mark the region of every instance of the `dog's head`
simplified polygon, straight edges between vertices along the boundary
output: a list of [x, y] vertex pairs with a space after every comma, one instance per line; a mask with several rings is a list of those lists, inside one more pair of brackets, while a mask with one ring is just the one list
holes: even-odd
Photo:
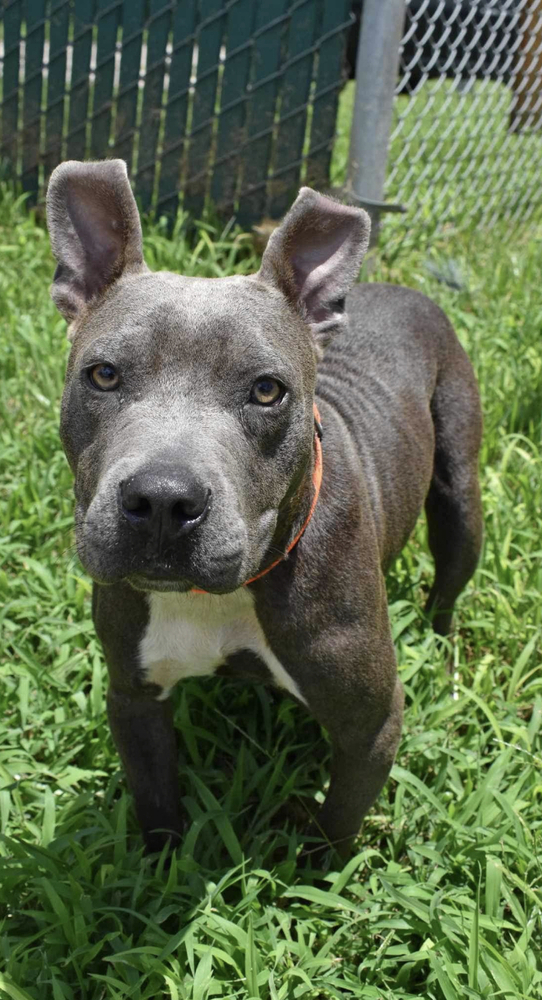
[[313, 458], [313, 402], [317, 358], [322, 346], [344, 322], [344, 297], [356, 278], [368, 242], [369, 222], [365, 212], [341, 205], [306, 188], [270, 240], [257, 275], [216, 279], [187, 278], [166, 272], [151, 273], [144, 262], [140, 221], [123, 161], [111, 160], [97, 163], [65, 162], [54, 171], [49, 185], [47, 211], [53, 253], [58, 263], [52, 288], [53, 299], [69, 323], [72, 344], [62, 408], [62, 440], [75, 476], [77, 546], [83, 566], [98, 582], [111, 583], [125, 579], [140, 589], [188, 589], [194, 586], [217, 593], [234, 590], [285, 549], [305, 512]]

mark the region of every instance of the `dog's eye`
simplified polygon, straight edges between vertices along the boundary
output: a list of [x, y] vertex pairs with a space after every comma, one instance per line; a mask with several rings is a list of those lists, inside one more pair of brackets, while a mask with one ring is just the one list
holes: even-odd
[[88, 370], [89, 379], [94, 388], [104, 391], [109, 391], [117, 388], [120, 380], [118, 373], [114, 367], [107, 363], [101, 363], [94, 366]]
[[280, 401], [284, 393], [284, 387], [276, 380], [270, 377], [265, 377], [257, 380], [252, 387], [250, 398], [251, 402], [263, 406], [270, 406]]

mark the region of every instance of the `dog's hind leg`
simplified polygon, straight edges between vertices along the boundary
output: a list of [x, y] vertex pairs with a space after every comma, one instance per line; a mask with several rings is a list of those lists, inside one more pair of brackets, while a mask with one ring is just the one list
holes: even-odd
[[425, 610], [430, 614], [435, 633], [446, 636], [451, 630], [454, 602], [476, 569], [481, 547], [483, 526], [478, 473], [478, 456], [481, 440], [482, 422], [478, 389], [470, 363], [458, 344], [458, 352], [437, 385], [431, 404], [435, 430], [435, 452], [433, 476], [425, 506], [428, 526], [429, 546], [435, 561], [435, 576]]

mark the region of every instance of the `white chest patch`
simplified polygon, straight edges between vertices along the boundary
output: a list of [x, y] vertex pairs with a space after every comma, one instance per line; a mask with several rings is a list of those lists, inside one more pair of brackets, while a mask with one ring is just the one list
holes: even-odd
[[253, 597], [245, 587], [224, 595], [190, 593], [151, 593], [148, 598], [150, 614], [148, 626], [140, 644], [140, 658], [146, 682], [159, 685], [163, 689], [158, 699], [167, 699], [172, 687], [182, 678], [210, 675], [231, 655], [241, 650], [249, 650], [258, 655], [273, 675], [276, 684], [306, 703], [295, 682], [286, 671], [268, 645], [254, 609]]

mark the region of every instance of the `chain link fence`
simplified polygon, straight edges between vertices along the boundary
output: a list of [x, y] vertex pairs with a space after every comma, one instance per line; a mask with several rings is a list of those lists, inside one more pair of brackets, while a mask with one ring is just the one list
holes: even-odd
[[[357, 89], [350, 163], [350, 186], [360, 202], [366, 201], [376, 217], [392, 209], [398, 213], [382, 219], [384, 234], [431, 231], [445, 223], [457, 228], [487, 225], [502, 217], [515, 221], [541, 220], [542, 126], [542, 0], [391, 0], [387, 4], [366, 0], [363, 4], [357, 66]], [[376, 153], [369, 137], [384, 128]], [[380, 80], [375, 74], [380, 66]]]
[[541, 217], [540, 177], [542, 165], [542, 0], [0, 0], [1, 119], [0, 152], [4, 173], [17, 178], [34, 199], [42, 197], [51, 169], [64, 158], [119, 156], [126, 160], [141, 208], [173, 216], [180, 207], [199, 217], [207, 200], [246, 226], [283, 215], [302, 182], [327, 190], [339, 95], [346, 77], [345, 42], [356, 65], [356, 101], [347, 127], [352, 133], [346, 192], [385, 222], [384, 235], [431, 232], [439, 225], [484, 225], [502, 216], [518, 222]]

